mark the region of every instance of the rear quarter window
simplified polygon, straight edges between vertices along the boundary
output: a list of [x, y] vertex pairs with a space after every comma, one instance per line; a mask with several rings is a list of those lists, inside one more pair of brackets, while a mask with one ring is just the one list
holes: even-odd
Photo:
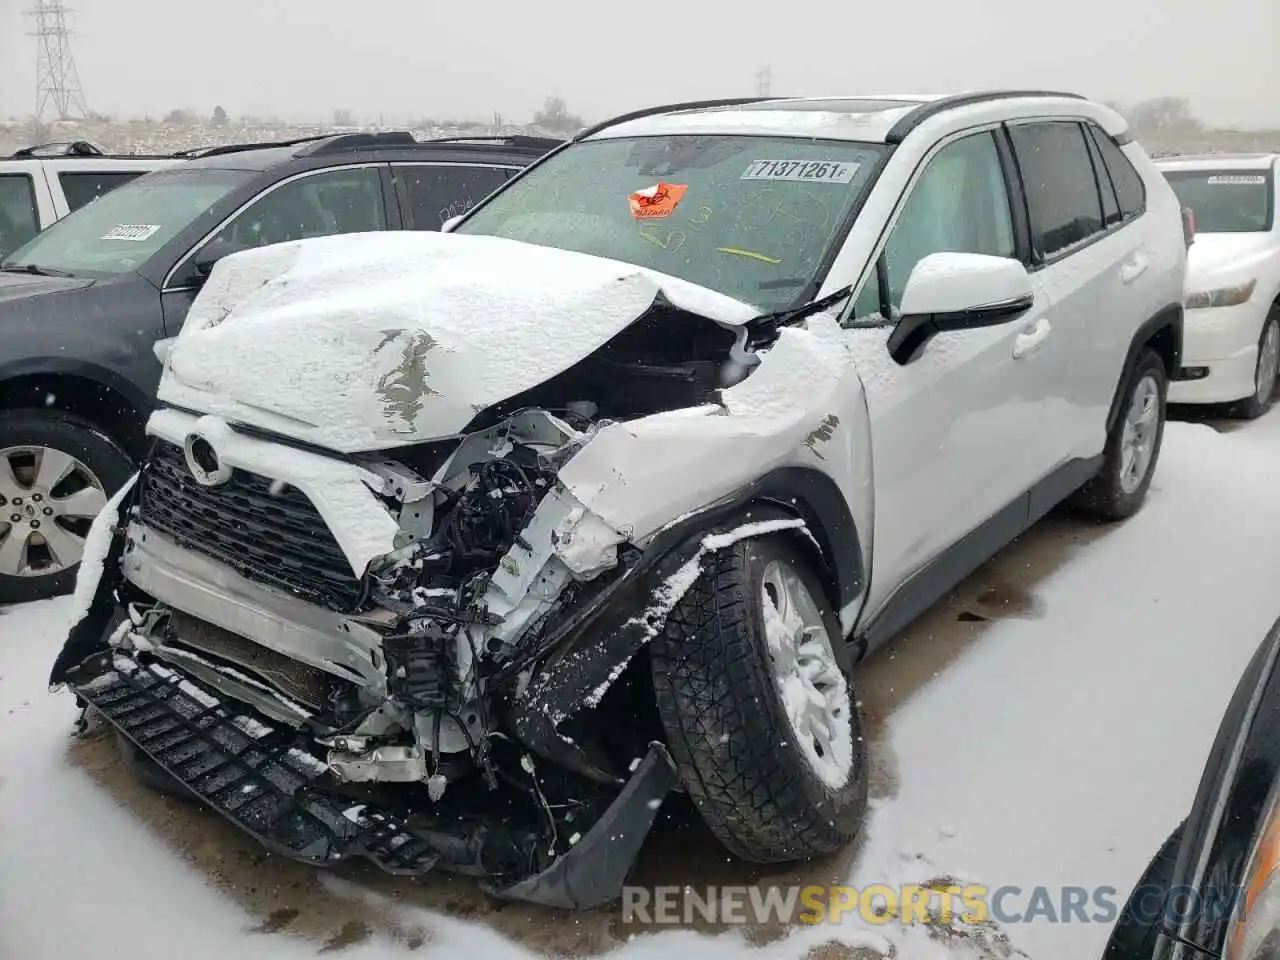
[[0, 174], [0, 261], [5, 258], [37, 234], [40, 230], [33, 182], [28, 174]]
[[1114, 188], [1123, 220], [1127, 221], [1142, 215], [1146, 206], [1146, 188], [1141, 176], [1120, 147], [1105, 131], [1095, 125], [1090, 125], [1090, 132], [1099, 151]]

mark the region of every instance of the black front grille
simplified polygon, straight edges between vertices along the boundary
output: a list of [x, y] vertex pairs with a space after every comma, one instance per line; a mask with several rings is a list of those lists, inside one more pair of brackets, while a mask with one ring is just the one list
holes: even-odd
[[160, 440], [140, 481], [140, 511], [143, 522], [177, 541], [182, 547], [202, 554], [228, 566], [250, 580], [286, 590], [306, 600], [348, 613], [359, 608], [363, 586], [316, 508], [301, 491], [237, 468], [228, 483], [214, 488], [198, 484], [187, 467], [182, 449]]

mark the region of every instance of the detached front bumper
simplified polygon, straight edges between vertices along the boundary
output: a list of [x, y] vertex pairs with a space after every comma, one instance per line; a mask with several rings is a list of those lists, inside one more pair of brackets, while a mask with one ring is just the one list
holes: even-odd
[[1184, 339], [1180, 377], [1169, 384], [1169, 402], [1199, 404], [1235, 402], [1254, 393], [1258, 346], [1268, 306], [1250, 302], [1236, 306], [1186, 310], [1184, 324]]
[[67, 672], [68, 686], [192, 794], [277, 854], [323, 868], [353, 858], [367, 859], [392, 875], [415, 876], [437, 869], [481, 877], [492, 895], [567, 909], [591, 908], [616, 900], [661, 804], [676, 782], [675, 767], [664, 745], [654, 742], [610, 808], [568, 851], [547, 864], [537, 854], [538, 837], [513, 834], [499, 822], [458, 825], [458, 817], [436, 818], [415, 809], [401, 809], [340, 793], [325, 764], [301, 747], [298, 732], [220, 698], [216, 693], [162, 665], [148, 664], [117, 650], [97, 654]]

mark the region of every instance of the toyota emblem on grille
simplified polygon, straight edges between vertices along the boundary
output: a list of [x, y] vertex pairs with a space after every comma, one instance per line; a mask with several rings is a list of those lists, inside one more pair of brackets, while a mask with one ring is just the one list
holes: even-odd
[[200, 484], [207, 487], [219, 486], [229, 481], [233, 471], [232, 467], [222, 462], [215, 448], [205, 437], [192, 433], [187, 436], [184, 442], [184, 451], [186, 464], [194, 479]]

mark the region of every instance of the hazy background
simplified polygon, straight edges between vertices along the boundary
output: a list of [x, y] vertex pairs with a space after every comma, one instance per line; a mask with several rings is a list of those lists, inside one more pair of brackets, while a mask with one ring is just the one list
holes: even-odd
[[[773, 94], [941, 92], [995, 86], [1067, 88], [1101, 99], [1131, 102], [1159, 96], [1186, 97], [1199, 118], [1217, 126], [1280, 127], [1280, 77], [1275, 66], [1280, 20], [1276, 0], [1077, 0], [1059, 6], [1016, 0], [855, 3], [704, 0], [670, 5], [678, 13], [660, 14], [655, 6], [617, 5], [579, 0], [444, 2], [437, 0], [224, 0], [200, 3], [153, 0], [67, 0], [74, 9], [72, 44], [89, 109], [102, 115], [160, 117], [178, 107], [206, 115], [218, 104], [230, 113], [325, 121], [339, 108], [374, 121], [398, 122], [421, 116], [529, 118], [549, 94], [563, 97], [572, 112], [590, 120], [640, 105], [705, 96], [754, 94], [757, 68], [771, 65]], [[36, 54], [26, 0], [0, 0], [0, 116], [24, 116], [34, 111]]]

